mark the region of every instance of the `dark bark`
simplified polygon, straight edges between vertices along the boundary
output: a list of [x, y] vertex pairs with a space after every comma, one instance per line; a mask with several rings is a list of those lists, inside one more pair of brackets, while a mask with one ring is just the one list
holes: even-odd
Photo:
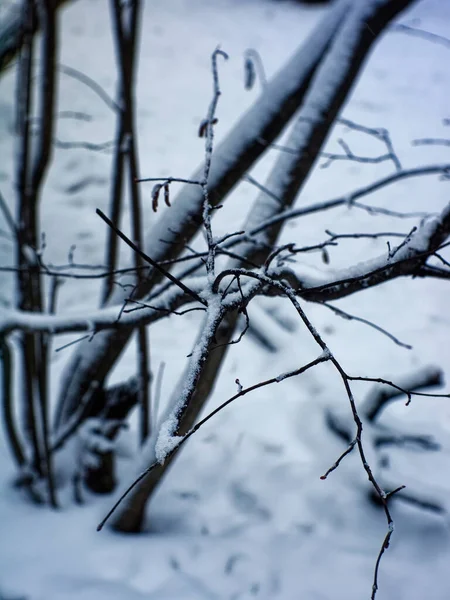
[[[23, 16], [22, 12], [23, 8], [20, 6], [13, 6], [4, 22], [0, 24], [0, 77], [5, 70], [9, 67], [21, 49], [26, 39], [27, 34], [23, 27]], [[54, 8], [59, 8], [73, 0], [53, 0]], [[39, 28], [39, 22], [34, 19], [32, 30], [33, 35]]]
[[[101, 418], [103, 426], [104, 436], [106, 440], [111, 442], [115, 440], [130, 413], [139, 403], [139, 381], [135, 377], [124, 383], [116, 385], [106, 390], [100, 390], [85, 417], [90, 418], [94, 417]], [[97, 457], [99, 464], [95, 467], [90, 467], [85, 470], [83, 479], [86, 486], [93, 492], [99, 494], [107, 494], [112, 492], [117, 485], [116, 470], [116, 452], [112, 449], [106, 450], [91, 450]]]
[[[39, 207], [42, 185], [51, 161], [56, 89], [57, 36], [56, 7], [51, 0], [36, 3], [31, 0], [22, 5], [22, 33], [17, 90], [17, 132], [19, 140], [19, 150], [17, 174], [17, 221], [16, 257], [18, 269], [17, 276], [17, 309], [41, 313], [44, 309], [43, 293], [38, 254], [40, 241], [39, 220]], [[38, 475], [44, 475], [48, 484], [49, 502], [56, 508], [56, 500], [49, 447], [49, 431], [47, 371], [48, 367], [48, 335], [22, 332], [19, 341], [23, 374], [22, 404], [24, 417], [24, 428], [31, 447], [31, 465]], [[42, 29], [40, 61], [40, 77], [33, 80], [34, 32], [38, 26]], [[37, 136], [32, 139], [30, 124], [34, 81], [38, 81], [37, 107], [38, 123]]]
[[[204, 404], [205, 400], [211, 393], [217, 380], [217, 375], [223, 363], [223, 359], [228, 348], [226, 344], [234, 328], [238, 313], [236, 311], [225, 316], [217, 329], [214, 340], [211, 345], [214, 349], [209, 348], [207, 354], [207, 360], [184, 415], [177, 435], [184, 435], [193, 427]], [[130, 533], [141, 532], [145, 517], [145, 508], [151, 496], [160, 483], [175, 458], [176, 454], [167, 457], [163, 465], [158, 465], [137, 487], [130, 501], [125, 500], [123, 510], [119, 510], [116, 517], [113, 521], [113, 528], [119, 531]]]

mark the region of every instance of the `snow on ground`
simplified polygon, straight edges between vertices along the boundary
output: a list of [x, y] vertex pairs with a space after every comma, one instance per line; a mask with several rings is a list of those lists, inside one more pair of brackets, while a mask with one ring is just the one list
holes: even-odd
[[[54, 600], [211, 599], [279, 598], [285, 600], [359, 600], [370, 596], [374, 562], [387, 526], [381, 512], [367, 502], [368, 482], [356, 455], [350, 456], [326, 482], [318, 479], [344, 449], [324, 426], [323, 407], [331, 405], [348, 408], [342, 388], [328, 364], [313, 371], [247, 396], [214, 419], [189, 441], [150, 507], [147, 533], [139, 536], [122, 536], [94, 529], [113, 501], [90, 496], [83, 507], [74, 506], [68, 493], [58, 513], [28, 505], [10, 485], [14, 473], [2, 444], [0, 494], [0, 599]], [[304, 9], [294, 3], [259, 0], [160, 0], [145, 4], [138, 84], [138, 120], [141, 172], [148, 176], [188, 176], [203, 158], [203, 142], [196, 137], [198, 124], [206, 112], [211, 92], [210, 53], [219, 43], [231, 59], [220, 67], [221, 95], [217, 139], [221, 139], [259, 92], [243, 90], [243, 52], [250, 46], [260, 51], [268, 76], [274, 73], [315, 26], [325, 9]], [[339, 306], [383, 326], [414, 348], [408, 352], [362, 324], [340, 320], [321, 306], [306, 305], [307, 312], [342, 363], [352, 374], [397, 377], [427, 364], [439, 364], [450, 378], [448, 337], [450, 323], [446, 282], [401, 280], [341, 301]], [[380, 41], [343, 114], [368, 126], [389, 128], [397, 152], [406, 167], [450, 160], [449, 149], [411, 146], [413, 138], [444, 137], [450, 87], [448, 48], [392, 31]], [[110, 155], [69, 150], [58, 152], [48, 180], [42, 211], [49, 263], [65, 263], [71, 244], [78, 262], [102, 263], [105, 228], [95, 215], [95, 208], [107, 209]], [[396, 532], [381, 565], [380, 600], [447, 600], [450, 596], [450, 550], [449, 519], [398, 503], [393, 510]], [[415, 399], [408, 409], [399, 401], [387, 410], [384, 423], [437, 436], [443, 451], [426, 454], [401, 450], [392, 453], [394, 480], [440, 499], [448, 507], [450, 405], [446, 399]], [[89, 74], [113, 96], [115, 68], [106, 1], [80, 0], [64, 11], [61, 62]], [[248, 338], [231, 349], [210, 407], [234, 394], [236, 376], [244, 386], [294, 368], [317, 356], [316, 348], [298, 324], [289, 334], [270, 323], [281, 351], [269, 355]], [[408, 231], [416, 221], [396, 221], [346, 208], [310, 216], [287, 226], [282, 239], [307, 244], [322, 241], [326, 227], [338, 233], [381, 230]], [[80, 83], [61, 75], [60, 109], [85, 111], [93, 117], [89, 124], [64, 120], [57, 125], [59, 139], [104, 142], [112, 137], [113, 119], [107, 108]], [[167, 363], [161, 398], [168, 396], [189, 352], [199, 320], [195, 313], [167, 323], [161, 320], [151, 331], [153, 365]], [[299, 201], [304, 204], [344, 194], [389, 172], [391, 165], [362, 165], [338, 162], [312, 176]], [[439, 211], [448, 200], [448, 183], [429, 177], [396, 184], [369, 199], [378, 205], [406, 211]], [[0, 180], [3, 194], [13, 203], [12, 170], [13, 77], [1, 79]], [[401, 20], [450, 37], [450, 8], [443, 0], [424, 0]], [[213, 228], [217, 234], [238, 229], [257, 191], [243, 182], [226, 204]], [[330, 252], [334, 269], [378, 255], [385, 247], [385, 241], [363, 240], [345, 243]], [[59, 310], [97, 307], [98, 287], [90, 282], [65, 283], [60, 297]], [[378, 152], [374, 141], [339, 128], [328, 147], [337, 150], [336, 138], [344, 134], [356, 153]], [[134, 347], [129, 348], [111, 377], [114, 382], [134, 373]], [[256, 166], [253, 175], [263, 182], [276, 152]], [[54, 355], [53, 390], [69, 351]], [[10, 245], [0, 237], [1, 260], [10, 265]], [[323, 266], [317, 254], [304, 258], [312, 270]], [[2, 297], [8, 294], [12, 279], [1, 275]], [[130, 477], [133, 466], [123, 461], [123, 481]], [[358, 399], [364, 398], [367, 386], [354, 386]], [[150, 188], [143, 187], [144, 202], [150, 205]], [[155, 217], [147, 210], [147, 222]]]

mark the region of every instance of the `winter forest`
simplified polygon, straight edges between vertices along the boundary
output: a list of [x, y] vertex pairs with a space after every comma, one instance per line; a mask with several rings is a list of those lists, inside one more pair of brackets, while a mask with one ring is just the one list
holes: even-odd
[[0, 600], [448, 600], [450, 596], [450, 311], [448, 301], [450, 262], [450, 1], [440, 0], [2, 0], [0, 14]]

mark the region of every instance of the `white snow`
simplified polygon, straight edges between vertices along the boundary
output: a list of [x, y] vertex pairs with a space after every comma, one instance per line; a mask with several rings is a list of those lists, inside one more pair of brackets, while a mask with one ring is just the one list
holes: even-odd
[[[355, 450], [325, 482], [319, 479], [346, 447], [324, 423], [324, 410], [331, 407], [353, 432], [348, 400], [332, 365], [325, 362], [296, 379], [288, 379], [240, 398], [201, 429], [187, 443], [149, 507], [147, 531], [137, 537], [94, 531], [115, 498], [86, 495], [85, 505], [75, 506], [69, 487], [62, 495], [60, 511], [33, 506], [11, 485], [15, 474], [3, 438], [0, 434], [0, 598], [36, 600], [139, 600], [241, 600], [252, 598], [291, 600], [359, 600], [370, 597], [374, 564], [388, 525], [381, 511], [367, 501], [368, 481]], [[222, 92], [215, 135], [219, 143], [260, 94], [257, 84], [251, 92], [244, 89], [243, 58], [248, 46], [259, 50], [269, 79], [309, 35], [326, 8], [304, 8], [292, 1], [244, 0], [157, 0], [145, 3], [138, 85], [139, 148], [142, 176], [189, 176], [202, 161], [204, 145], [195, 135], [211, 96], [210, 54], [218, 44], [231, 56], [219, 74]], [[450, 552], [449, 507], [450, 400], [416, 397], [408, 408], [402, 400], [391, 403], [383, 413], [382, 424], [389, 430], [433, 435], [443, 448], [437, 452], [411, 452], [401, 447], [388, 451], [392, 469], [382, 471], [387, 490], [398, 485], [444, 505], [448, 513], [440, 516], [401, 503], [393, 504], [395, 532], [381, 565], [378, 600], [448, 600], [450, 587]], [[428, 364], [441, 366], [450, 381], [448, 281], [407, 279], [370, 289], [340, 302], [339, 308], [373, 321], [414, 345], [409, 352], [362, 324], [340, 319], [322, 306], [307, 305], [307, 314], [349, 374], [387, 377], [393, 381]], [[449, 161], [448, 148], [410, 146], [413, 138], [449, 136], [441, 120], [449, 117], [449, 49], [396, 31], [382, 36], [344, 110], [344, 116], [371, 127], [387, 127], [405, 168]], [[95, 207], [107, 208], [110, 154], [60, 150], [49, 175], [42, 208], [47, 244], [43, 258], [54, 264], [65, 263], [73, 243], [77, 262], [102, 264], [105, 229], [95, 215]], [[150, 330], [153, 371], [165, 362], [159, 422], [139, 459], [122, 458], [119, 465], [120, 493], [140, 468], [162, 459], [179, 439], [173, 435], [180, 392], [172, 388], [185, 371], [188, 353], [192, 369], [201, 351], [196, 336], [205, 314], [193, 313], [156, 322]], [[265, 301], [298, 323], [291, 332], [279, 329], [280, 351], [269, 355], [248, 338], [231, 347], [207, 411], [236, 393], [236, 379], [247, 386], [292, 370], [317, 357], [317, 347], [288, 302], [275, 298]], [[115, 71], [107, 1], [78, 0], [63, 12], [63, 63], [85, 72], [115, 96]], [[395, 220], [385, 215], [374, 216], [346, 206], [300, 218], [285, 227], [281, 243], [311, 244], [323, 241], [326, 228], [338, 232], [410, 230], [420, 219]], [[89, 122], [61, 119], [57, 132], [60, 139], [102, 142], [113, 137], [113, 116], [98, 98], [78, 82], [62, 74], [60, 95], [61, 109], [82, 111], [92, 116]], [[26, 315], [20, 318], [49, 327], [78, 323], [82, 329], [116, 317], [120, 301], [113, 307], [98, 310], [99, 283], [91, 280], [67, 281], [60, 292], [57, 316]], [[300, 207], [339, 197], [352, 197], [351, 192], [391, 173], [391, 164], [363, 165], [338, 161], [325, 170], [317, 169], [304, 188]], [[330, 265], [322, 265], [318, 253], [305, 254], [292, 268], [314, 281], [370, 268], [388, 254], [385, 240], [346, 240], [330, 250]], [[369, 196], [374, 205], [399, 211], [441, 213], [448, 202], [448, 182], [428, 177], [401, 181]], [[13, 209], [13, 77], [10, 73], [0, 82], [0, 190]], [[212, 221], [215, 237], [240, 229], [258, 191], [243, 181]], [[422, 0], [402, 21], [450, 37], [450, 5], [442, 0]], [[359, 155], [372, 152], [372, 140], [339, 131], [331, 135], [326, 149], [332, 151], [340, 134]], [[112, 384], [135, 373], [135, 347], [132, 343], [111, 375]], [[73, 348], [52, 355], [51, 392], [56, 398], [64, 365], [68, 364]], [[263, 184], [278, 153], [270, 151], [250, 173]], [[432, 221], [428, 221], [394, 257], [421, 248]], [[194, 186], [181, 192], [178, 210], [184, 214], [199, 191]], [[7, 238], [0, 237], [0, 265], [12, 265], [12, 247]], [[0, 296], [11, 299], [12, 274], [0, 273]], [[148, 224], [152, 221], [151, 184], [142, 187]], [[362, 405], [370, 388], [364, 383], [352, 385], [358, 407]], [[372, 428], [364, 423], [368, 463], [373, 466]], [[19, 315], [0, 305], [0, 328]], [[171, 208], [160, 206], [161, 226], [172, 222]], [[294, 70], [312, 57], [298, 55], [289, 68]], [[54, 347], [73, 340], [77, 335], [59, 335]], [[221, 159], [210, 173], [226, 162], [229, 149], [222, 147]], [[95, 335], [84, 355], [103, 342]], [[133, 433], [124, 432], [119, 442], [130, 445]], [[204, 282], [191, 280], [191, 287], [201, 293]], [[157, 301], [170, 303], [174, 289]], [[138, 319], [139, 311], [122, 317]], [[201, 237], [192, 244], [204, 249]]]
[[158, 427], [158, 436], [155, 447], [155, 452], [156, 460], [161, 464], [163, 464], [168, 454], [176, 447], [177, 447], [182, 439], [182, 436], [177, 436], [173, 434], [177, 427], [177, 420], [175, 416], [171, 416]]

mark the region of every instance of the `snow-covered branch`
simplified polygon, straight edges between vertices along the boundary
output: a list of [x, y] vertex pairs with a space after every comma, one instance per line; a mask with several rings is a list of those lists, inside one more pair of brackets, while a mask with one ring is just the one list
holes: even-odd
[[426, 272], [421, 270], [428, 258], [438, 250], [450, 234], [450, 203], [439, 216], [431, 218], [420, 226], [412, 233], [398, 246], [373, 259], [339, 270], [329, 269], [325, 272], [312, 275], [310, 270], [302, 272], [301, 265], [291, 270], [278, 271], [277, 276], [286, 278], [297, 291], [298, 295], [308, 300], [316, 302], [323, 302], [338, 299], [385, 282], [401, 276], [425, 276]]
[[[279, 233], [282, 220], [275, 218], [292, 205], [307, 179], [325, 141], [347, 97], [355, 82], [356, 76], [377, 36], [391, 19], [410, 2], [392, 2], [388, 0], [362, 2], [357, 1], [349, 3], [347, 14], [341, 26], [331, 41], [321, 64], [314, 74], [309, 88], [286, 144], [290, 151], [281, 153], [264, 187], [270, 191], [270, 195], [262, 191], [250, 213], [247, 231], [252, 231], [253, 243], [258, 242], [263, 248], [274, 243]], [[240, 250], [242, 254], [255, 255], [255, 245]], [[272, 225], [269, 229], [266, 223], [272, 219]]]
[[[7, 308], [2, 308], [0, 314], [0, 334], [6, 334], [16, 330], [35, 332], [44, 332], [54, 334], [81, 332], [85, 331], [93, 333], [107, 329], [127, 329], [136, 327], [141, 324], [149, 324], [167, 316], [171, 314], [177, 314], [178, 309], [188, 303], [192, 302], [192, 297], [179, 288], [173, 287], [162, 293], [152, 305], [146, 303], [138, 310], [126, 311], [123, 306], [118, 305], [110, 306], [87, 313], [77, 314], [57, 315], [24, 311]], [[205, 284], [204, 278], [199, 278], [190, 281], [191, 288], [200, 294]]]

